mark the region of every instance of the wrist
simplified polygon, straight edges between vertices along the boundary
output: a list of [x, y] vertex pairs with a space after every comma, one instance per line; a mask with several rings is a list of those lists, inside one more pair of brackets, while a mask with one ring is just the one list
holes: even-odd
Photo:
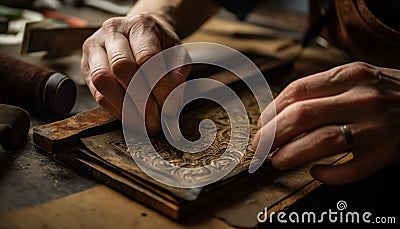
[[[173, 31], [176, 31], [175, 25], [176, 25], [175, 19], [173, 13], [176, 10], [172, 3], [159, 2], [158, 0], [154, 0], [149, 2], [148, 0], [140, 1], [138, 1], [130, 11], [127, 16], [130, 17], [135, 17], [141, 15], [145, 15], [153, 17], [158, 22], [163, 26]], [[154, 3], [149, 6], [150, 2]]]
[[168, 15], [163, 13], [155, 12], [149, 12], [143, 11], [145, 12], [139, 12], [131, 11], [126, 17], [130, 18], [134, 18], [142, 16], [146, 16], [150, 18], [152, 18], [165, 29], [169, 30], [171, 32], [176, 33], [175, 31], [174, 22], [171, 16]]

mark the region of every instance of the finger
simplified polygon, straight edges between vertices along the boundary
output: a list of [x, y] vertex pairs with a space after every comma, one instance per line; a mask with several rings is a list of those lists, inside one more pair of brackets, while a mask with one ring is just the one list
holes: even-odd
[[[271, 159], [274, 166], [275, 167], [282, 170], [296, 167], [326, 157], [333, 155], [337, 153], [345, 152], [347, 147], [346, 137], [339, 125], [334, 125], [330, 126], [325, 126], [312, 131], [305, 135], [297, 139], [295, 139], [283, 146], [275, 153]], [[362, 154], [366, 151], [383, 151], [383, 148], [387, 152], [396, 152], [396, 150], [392, 148], [385, 148], [387, 144], [390, 145], [390, 135], [387, 131], [392, 132], [389, 126], [384, 126], [374, 123], [363, 123], [359, 124], [347, 124], [347, 126], [351, 131], [351, 137], [354, 143], [353, 151]], [[396, 157], [388, 153], [383, 156], [378, 154], [376, 161], [379, 160], [379, 164], [390, 164]]]
[[82, 53], [81, 66], [81, 72], [84, 80], [87, 86], [88, 84], [89, 86], [89, 80], [91, 83], [91, 80], [89, 76], [90, 75], [89, 72], [89, 66], [87, 58], [87, 54], [83, 51]]
[[95, 99], [97, 103], [108, 110], [112, 116], [118, 119], [122, 119], [120, 111], [115, 109], [111, 104], [96, 88], [93, 84], [92, 79], [90, 76], [90, 70], [87, 56], [85, 52], [83, 52], [81, 64], [81, 70], [84, 77], [85, 82], [94, 99]]
[[[157, 132], [160, 128], [160, 112], [159, 105], [157, 101], [158, 98], [150, 93], [149, 77], [161, 77], [160, 72], [166, 68], [163, 63], [156, 66], [151, 66], [147, 68], [143, 68], [142, 65], [153, 56], [162, 51], [161, 42], [158, 36], [159, 36], [160, 31], [157, 24], [150, 18], [143, 16], [134, 20], [139, 20], [130, 31], [129, 38], [130, 46], [136, 63], [140, 69], [140, 72], [137, 72], [134, 79], [135, 85], [132, 85], [128, 92], [130, 97], [136, 105], [138, 111], [141, 117], [143, 117], [150, 132]], [[143, 98], [144, 95], [149, 95], [148, 99]]]
[[[123, 125], [132, 129], [136, 131], [140, 130], [138, 128], [144, 125], [146, 129], [143, 129], [144, 133], [139, 133], [142, 134], [146, 134], [142, 136], [147, 136], [147, 134], [152, 135], [156, 135], [160, 130], [160, 123], [155, 121], [151, 119], [148, 119], [144, 120], [140, 115], [133, 100], [132, 100], [129, 96], [125, 98], [123, 112]], [[157, 110], [155, 114], [158, 114]], [[143, 119], [145, 123], [141, 123], [143, 122]]]
[[[190, 66], [183, 66], [185, 64], [189, 62], [190, 58], [186, 50], [183, 46], [175, 46], [174, 48], [169, 50], [163, 53], [162, 58], [157, 58], [157, 71], [153, 68], [146, 72], [148, 81], [149, 82], [157, 82], [153, 88], [152, 93], [157, 101], [159, 107], [163, 107], [163, 113], [164, 112], [169, 115], [175, 115], [179, 107], [183, 102], [183, 90], [176, 91], [175, 98], [175, 103], [170, 104], [170, 107], [165, 108], [164, 105], [167, 98], [172, 91], [181, 84], [185, 83], [187, 75], [189, 74]], [[167, 72], [168, 72], [165, 76], [160, 79], [158, 78], [164, 74]], [[181, 67], [175, 68], [180, 65]], [[171, 72], [170, 69], [174, 69]]]
[[[191, 62], [191, 59], [186, 49], [182, 46], [175, 46], [174, 48], [169, 50], [169, 52], [163, 53], [163, 57], [166, 68], [170, 69], [175, 68], [165, 76], [157, 83], [153, 89], [153, 93], [160, 107], [162, 107], [164, 114], [171, 115], [175, 115], [184, 101], [184, 87], [180, 87], [183, 90], [174, 91], [174, 103], [170, 103], [168, 107], [165, 107], [165, 101], [172, 91], [176, 89], [179, 85], [183, 84], [184, 86], [186, 79], [189, 74], [191, 70], [191, 65], [185, 65]], [[179, 65], [181, 67], [174, 68]]]
[[160, 29], [156, 23], [150, 18], [146, 19], [140, 18], [141, 22], [137, 24], [130, 30], [129, 39], [131, 50], [132, 48], [133, 55], [138, 66], [140, 66], [153, 56], [162, 51], [160, 36]]
[[112, 73], [110, 69], [108, 60], [106, 52], [102, 47], [98, 46], [92, 47], [88, 56], [89, 76], [91, 81], [100, 94], [104, 96], [107, 100], [115, 109], [121, 113], [122, 109], [123, 100], [125, 92], [124, 88], [121, 86], [116, 78]]
[[290, 84], [276, 97], [274, 101], [274, 105], [270, 104], [262, 113], [258, 121], [258, 128], [260, 128], [267, 123], [278, 114], [286, 108], [294, 103], [305, 100], [327, 96], [331, 96], [345, 91], [345, 88], [330, 84], [326, 82], [331, 76], [330, 71], [326, 72], [323, 72], [299, 79]]
[[347, 65], [339, 66], [328, 71], [322, 72], [296, 80], [284, 89], [277, 97], [274, 101], [275, 106], [268, 106], [261, 114], [258, 124], [258, 128], [261, 128], [262, 124], [264, 125], [287, 107], [297, 102], [309, 99], [331, 96], [340, 94], [348, 90], [356, 85], [376, 81], [380, 77], [378, 73], [371, 68], [371, 66], [363, 63], [352, 63]]
[[254, 157], [262, 163], [270, 154], [273, 141], [274, 139], [275, 131], [274, 127], [269, 129], [265, 129], [262, 131], [258, 131], [255, 135], [253, 139], [251, 148], [255, 151]]
[[112, 116], [116, 118], [122, 120], [121, 111], [115, 109], [115, 107], [111, 105], [111, 104], [96, 88], [93, 84], [91, 78], [89, 77], [85, 77], [85, 81], [93, 97], [99, 105], [103, 107], [109, 111]]
[[261, 113], [260, 117], [258, 119], [257, 124], [257, 128], [259, 129], [261, 128], [269, 122], [274, 118], [276, 117], [276, 108], [275, 106], [276, 102], [274, 101], [268, 105]]
[[158, 134], [161, 130], [161, 125], [160, 110], [153, 95], [150, 95], [150, 96], [146, 105], [145, 121], [146, 125], [147, 131], [150, 135], [154, 135]]
[[[355, 89], [339, 95], [321, 98], [313, 99], [297, 102], [289, 106], [276, 116], [276, 133], [273, 148], [279, 147], [287, 143], [299, 135], [313, 130], [319, 127], [327, 125], [346, 123], [351, 123], [370, 122], [371, 119], [381, 122], [381, 120], [376, 118], [382, 116], [380, 113], [384, 105], [377, 105], [372, 104], [362, 87], [359, 89]], [[271, 129], [275, 126], [272, 121], [265, 125], [259, 131]], [[367, 98], [359, 98], [362, 95]]]
[[[161, 107], [163, 107], [166, 99], [171, 92], [172, 91], [181, 84], [185, 83], [186, 79], [186, 75], [185, 77], [181, 72], [177, 71], [172, 71], [164, 77], [159, 81], [158, 82], [153, 89], [152, 93], [157, 101], [158, 105]], [[175, 103], [170, 103], [168, 107], [164, 107], [163, 110], [167, 115], [175, 115], [178, 110], [180, 105], [183, 104], [183, 99], [184, 101], [183, 94], [184, 90], [180, 90], [175, 92], [177, 93], [175, 97], [176, 99]]]
[[137, 70], [137, 66], [133, 56], [130, 44], [127, 38], [123, 34], [119, 33], [112, 33], [105, 41], [105, 45], [107, 52], [108, 60], [110, 64], [112, 73], [114, 74], [121, 85], [122, 85], [126, 90], [133, 76]]
[[274, 167], [280, 170], [284, 170], [293, 168], [302, 165], [330, 156], [340, 153], [345, 151], [345, 139], [343, 134], [338, 124], [333, 126], [325, 126], [317, 129], [303, 136], [298, 139], [292, 141], [282, 147], [272, 156], [271, 160]]
[[[148, 21], [143, 19], [142, 24], [130, 34], [130, 42], [135, 59], [138, 65], [140, 66], [149, 59], [163, 50], [163, 49], [171, 47], [175, 42], [170, 41], [171, 39], [166, 37], [166, 35], [153, 19], [147, 17]], [[148, 82], [150, 87], [155, 86], [151, 89], [159, 107], [162, 107], [167, 97], [171, 91], [186, 80], [187, 73], [178, 69], [171, 71], [167, 71], [167, 65], [161, 55], [153, 65], [145, 69], [142, 68], [147, 82]], [[175, 62], [178, 60], [183, 62], [187, 56], [187, 52], [179, 53], [180, 49], [174, 56], [166, 58], [168, 62]], [[143, 39], [144, 36], [147, 39]]]
[[398, 152], [398, 145], [393, 143], [393, 137], [398, 130], [397, 128], [389, 125], [385, 125], [383, 126], [378, 123], [364, 123], [357, 125], [353, 124], [348, 126], [353, 134], [354, 144], [353, 153], [354, 159], [347, 163], [340, 165], [331, 167], [329, 166], [317, 166], [311, 170], [313, 176], [324, 183], [333, 184], [344, 184], [353, 182], [368, 176], [381, 168], [398, 163], [399, 159]]
[[[272, 148], [274, 149], [288, 143], [290, 141], [301, 134], [311, 131], [321, 126], [328, 125], [334, 123], [346, 123], [350, 122], [354, 114], [351, 112], [352, 107], [346, 103], [336, 104], [337, 98], [335, 97], [326, 97], [328, 98], [314, 99], [300, 102], [293, 104], [276, 116], [277, 117], [257, 131], [259, 132], [269, 131], [276, 126], [275, 139]], [[258, 147], [259, 143], [255, 142], [255, 146]], [[336, 114], [344, 114], [339, 116]], [[256, 134], [256, 138], [260, 135]], [[333, 109], [337, 112], [332, 112]]]
[[[128, 98], [125, 98], [124, 106], [135, 106], [133, 107], [128, 107], [123, 109], [126, 110], [136, 109], [138, 115], [133, 117], [140, 117], [140, 120], [144, 121], [149, 133], [153, 135], [159, 132], [161, 127], [160, 120], [160, 110], [156, 101], [152, 94], [151, 94], [143, 73], [143, 71], [138, 71], [135, 75], [126, 92], [128, 96]], [[129, 98], [130, 100], [126, 100]]]
[[94, 97], [98, 104], [105, 108], [113, 117], [120, 120], [122, 119], [122, 115], [120, 110], [116, 110], [114, 106], [101, 94], [97, 91], [95, 92], [94, 93]]
[[373, 153], [369, 152], [370, 153], [365, 153], [361, 156], [355, 158], [348, 162], [343, 164], [330, 166], [328, 165], [316, 165], [311, 168], [311, 172], [312, 176], [323, 183], [335, 185], [346, 184], [354, 182], [366, 177], [372, 174], [383, 166], [376, 160], [376, 157]]

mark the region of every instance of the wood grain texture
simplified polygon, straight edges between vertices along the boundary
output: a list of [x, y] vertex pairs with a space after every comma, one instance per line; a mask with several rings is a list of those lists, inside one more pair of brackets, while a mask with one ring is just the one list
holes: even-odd
[[49, 152], [55, 153], [63, 151], [68, 151], [78, 146], [79, 138], [92, 135], [116, 128], [120, 126], [118, 121], [114, 118], [103, 108], [97, 108], [83, 112], [66, 119], [36, 127], [33, 130], [33, 138], [35, 145], [45, 152]]
[[205, 217], [200, 214], [192, 218], [190, 222], [176, 222], [167, 218], [152, 210], [136, 202], [132, 201], [126, 197], [103, 185], [99, 185], [85, 191], [47, 203], [31, 207], [24, 208], [13, 211], [5, 212], [0, 212], [0, 228], [144, 228], [142, 229], [151, 228], [208, 228], [212, 229], [227, 228], [232, 228], [223, 222], [214, 218]]

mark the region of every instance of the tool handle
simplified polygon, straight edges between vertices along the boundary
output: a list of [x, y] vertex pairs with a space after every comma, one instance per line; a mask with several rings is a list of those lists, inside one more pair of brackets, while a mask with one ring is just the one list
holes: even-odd
[[11, 150], [16, 149], [22, 145], [26, 138], [28, 134], [30, 126], [30, 117], [28, 113], [24, 110], [18, 107], [4, 104], [0, 104], [0, 145], [5, 149]]
[[7, 142], [9, 141], [9, 137], [11, 133], [11, 129], [9, 125], [4, 124], [0, 124], [0, 145], [4, 147], [4, 148], [8, 148]]
[[51, 69], [34, 65], [21, 60], [0, 53], [0, 103], [4, 103], [18, 106], [34, 113], [64, 115], [68, 113], [72, 108], [75, 102], [76, 96], [76, 88], [74, 82], [68, 77]]

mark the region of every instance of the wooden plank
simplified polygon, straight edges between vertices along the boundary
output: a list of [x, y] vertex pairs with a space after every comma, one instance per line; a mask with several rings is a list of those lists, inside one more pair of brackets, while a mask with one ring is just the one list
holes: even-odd
[[80, 138], [93, 135], [115, 129], [120, 127], [120, 122], [113, 117], [103, 108], [96, 108], [78, 114], [66, 119], [36, 127], [33, 130], [33, 140], [35, 145], [46, 152], [51, 152], [53, 153], [69, 151], [77, 147]]

